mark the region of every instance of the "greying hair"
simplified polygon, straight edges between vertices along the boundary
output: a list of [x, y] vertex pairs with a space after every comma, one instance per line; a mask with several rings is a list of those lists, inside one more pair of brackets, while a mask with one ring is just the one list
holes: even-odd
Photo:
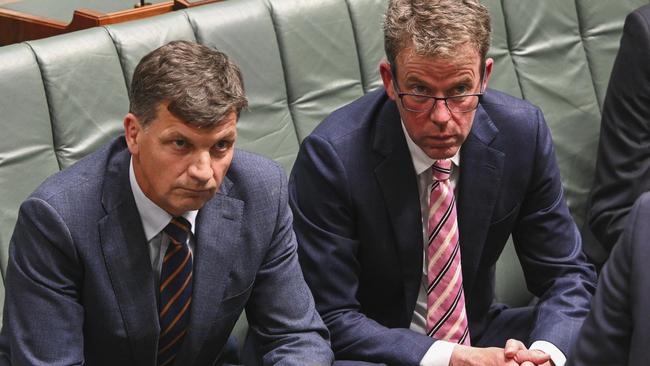
[[469, 45], [477, 51], [483, 64], [490, 46], [490, 37], [491, 29], [489, 11], [477, 0], [390, 0], [385, 16], [384, 31], [385, 50], [389, 63], [393, 66], [397, 56], [404, 48], [412, 46], [415, 53], [422, 56], [432, 57], [453, 58], [464, 45]]
[[160, 47], [143, 57], [135, 69], [130, 90], [130, 112], [136, 116], [144, 128], [156, 118], [159, 104], [166, 103], [168, 111], [176, 117], [193, 126], [200, 127], [212, 127], [218, 124], [230, 113], [234, 112], [238, 114], [247, 104], [240, 69], [222, 52], [196, 43], [185, 41], [174, 41]]

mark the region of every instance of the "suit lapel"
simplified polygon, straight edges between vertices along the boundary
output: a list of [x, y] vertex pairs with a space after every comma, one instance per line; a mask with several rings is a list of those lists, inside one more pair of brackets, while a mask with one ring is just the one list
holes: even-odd
[[505, 154], [489, 146], [492, 140], [496, 137], [498, 130], [481, 106], [476, 113], [471, 132], [461, 149], [461, 161], [459, 185], [457, 190], [458, 198], [458, 217], [459, 223], [464, 289], [466, 293], [471, 293], [472, 288], [485, 244], [486, 238], [492, 218], [493, 209], [498, 197]]
[[397, 244], [397, 249], [404, 285], [404, 293], [407, 306], [414, 305], [406, 310], [406, 314], [412, 314], [417, 297], [422, 276], [423, 246], [422, 225], [417, 184], [417, 179], [401, 125], [398, 111], [394, 102], [388, 100], [379, 113], [373, 146], [384, 158], [375, 168], [375, 176], [381, 189]]
[[134, 358], [134, 364], [154, 364], [155, 360], [159, 328], [151, 265], [145, 236], [129, 183], [128, 170], [130, 154], [125, 150], [113, 156], [108, 169], [101, 199], [108, 214], [99, 223], [99, 228], [102, 251], [111, 282], [122, 316]]
[[237, 254], [243, 210], [244, 202], [226, 195], [232, 186], [232, 182], [226, 177], [222, 185], [219, 193], [200, 210], [196, 222], [196, 241], [194, 269], [194, 283], [191, 309], [190, 330], [177, 359], [175, 365], [190, 365], [194, 364], [210, 332], [219, 311], [219, 305], [222, 301], [231, 270], [232, 262], [227, 260]]
[[[385, 201], [393, 230], [396, 234], [397, 248], [404, 281], [406, 304], [415, 304], [422, 274], [423, 252], [422, 224], [417, 185], [417, 180], [410, 155], [400, 123], [400, 118], [395, 103], [388, 101], [378, 115], [373, 148], [385, 157], [376, 167], [375, 173]], [[505, 154], [489, 146], [499, 132], [484, 109], [480, 106], [476, 113], [471, 132], [461, 149], [461, 172], [457, 190], [458, 196], [458, 214], [464, 287], [466, 293], [471, 292], [491, 221], [494, 206], [498, 197]], [[406, 314], [412, 314], [414, 308], [408, 308]]]

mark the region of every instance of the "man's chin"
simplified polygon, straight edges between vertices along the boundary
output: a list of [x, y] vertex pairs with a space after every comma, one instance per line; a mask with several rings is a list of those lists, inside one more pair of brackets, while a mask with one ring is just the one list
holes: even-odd
[[454, 157], [458, 151], [458, 147], [454, 146], [447, 146], [445, 147], [431, 147], [426, 150], [426, 154], [432, 159], [436, 160], [447, 159]]
[[202, 208], [209, 201], [214, 197], [214, 194], [207, 194], [202, 197], [186, 197], [180, 200], [174, 205], [173, 210], [175, 212], [175, 216], [190, 211], [198, 210]]

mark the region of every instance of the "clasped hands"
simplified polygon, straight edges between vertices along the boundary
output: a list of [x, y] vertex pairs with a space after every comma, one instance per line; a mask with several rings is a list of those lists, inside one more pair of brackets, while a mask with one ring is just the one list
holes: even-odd
[[520, 341], [513, 339], [509, 339], [504, 348], [491, 347], [487, 348], [482, 348], [459, 345], [455, 346], [449, 365], [450, 366], [553, 366], [550, 356], [544, 352], [539, 350], [530, 350]]

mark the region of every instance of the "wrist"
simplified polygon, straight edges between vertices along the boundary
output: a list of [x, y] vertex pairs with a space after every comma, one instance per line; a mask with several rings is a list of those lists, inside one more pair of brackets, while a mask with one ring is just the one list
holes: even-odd
[[469, 363], [468, 357], [469, 351], [471, 347], [466, 346], [464, 345], [458, 344], [454, 346], [451, 357], [449, 362], [449, 366], [459, 366], [468, 365]]

